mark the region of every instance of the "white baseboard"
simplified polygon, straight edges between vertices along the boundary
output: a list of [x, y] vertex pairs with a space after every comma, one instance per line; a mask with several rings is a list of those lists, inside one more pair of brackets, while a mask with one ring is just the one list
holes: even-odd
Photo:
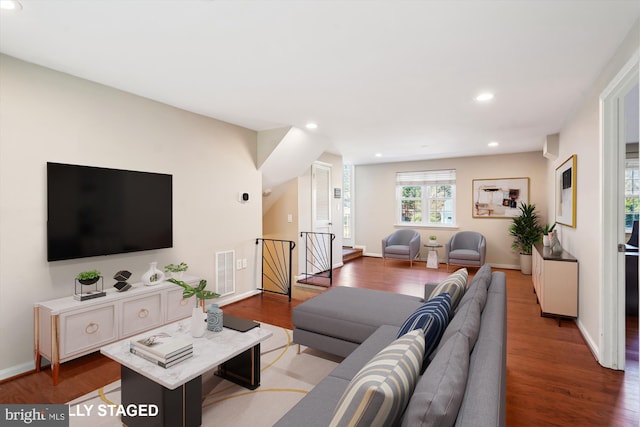
[[221, 307], [253, 296], [258, 295], [262, 292], [261, 291], [256, 289], [256, 290], [249, 291], [238, 295], [235, 295], [217, 304]]
[[21, 374], [35, 370], [35, 361], [31, 359], [31, 361], [0, 370], [0, 380], [3, 380], [14, 377]]
[[607, 368], [611, 368], [610, 367], [602, 365], [598, 347], [582, 323], [579, 318], [575, 321], [581, 334], [587, 345], [591, 351], [595, 359], [603, 366]]
[[514, 270], [520, 270], [520, 265], [502, 264], [493, 264], [493, 263], [489, 265], [493, 268], [509, 269]]

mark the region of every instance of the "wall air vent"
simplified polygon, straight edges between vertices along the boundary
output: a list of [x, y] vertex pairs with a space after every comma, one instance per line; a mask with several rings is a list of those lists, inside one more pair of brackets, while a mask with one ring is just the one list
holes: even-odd
[[231, 251], [216, 252], [216, 292], [222, 296], [223, 296], [235, 293], [235, 271], [234, 267], [235, 263], [235, 251], [231, 250]]

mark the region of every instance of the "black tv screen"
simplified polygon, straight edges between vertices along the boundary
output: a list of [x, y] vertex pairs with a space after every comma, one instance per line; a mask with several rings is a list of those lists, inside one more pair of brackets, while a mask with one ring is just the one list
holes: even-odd
[[172, 247], [172, 175], [47, 162], [47, 225], [48, 261], [54, 261]]

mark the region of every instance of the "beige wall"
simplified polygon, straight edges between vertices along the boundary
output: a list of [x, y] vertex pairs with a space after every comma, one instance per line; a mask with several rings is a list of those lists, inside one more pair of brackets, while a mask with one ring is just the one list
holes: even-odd
[[[215, 251], [236, 250], [236, 256], [254, 262], [255, 238], [261, 235], [261, 177], [256, 168], [256, 132], [191, 113], [14, 59], [3, 55], [0, 59], [0, 226], [0, 336], [3, 350], [0, 354], [0, 379], [33, 368], [33, 305], [36, 301], [72, 295], [75, 275], [80, 271], [96, 268], [105, 274], [105, 287], [114, 284], [108, 279], [119, 269], [131, 270], [137, 281], [153, 260], [162, 266], [172, 262], [188, 262], [191, 273], [206, 278], [210, 287], [215, 288]], [[166, 173], [173, 174], [174, 214], [174, 247], [170, 249], [48, 263], [46, 253], [46, 161]], [[236, 271], [236, 295], [249, 293], [255, 289], [255, 268]], [[242, 204], [238, 201], [238, 192], [250, 192], [251, 202]]]
[[603, 239], [601, 230], [603, 193], [601, 189], [602, 175], [610, 172], [602, 169], [602, 153], [600, 144], [600, 95], [640, 46], [640, 25], [637, 21], [634, 27], [604, 69], [574, 113], [560, 131], [559, 156], [557, 160], [548, 162], [546, 174], [548, 178], [549, 203], [548, 212], [550, 216], [554, 214], [553, 183], [556, 168], [572, 155], [577, 154], [577, 227], [573, 228], [561, 226], [559, 230], [563, 247], [575, 256], [579, 261], [579, 327], [595, 353], [600, 355], [602, 342], [602, 318], [603, 314], [602, 297], [605, 287], [612, 284], [602, 284], [602, 260], [601, 243]]
[[[364, 246], [366, 255], [381, 256], [381, 239], [397, 229], [396, 208], [395, 179], [396, 172], [444, 169], [456, 169], [456, 183], [457, 201], [456, 206], [457, 228], [418, 227], [423, 243], [432, 234], [437, 236], [439, 242], [444, 242], [458, 230], [473, 230], [482, 233], [487, 239], [487, 262], [498, 267], [519, 268], [519, 257], [517, 252], [511, 249], [512, 239], [508, 233], [508, 228], [511, 223], [510, 219], [472, 217], [472, 179], [479, 179], [530, 177], [530, 202], [535, 204], [544, 223], [548, 209], [546, 164], [541, 152], [507, 155], [445, 159], [373, 165], [355, 166], [355, 241], [357, 246]], [[421, 257], [426, 260], [426, 252], [422, 247]], [[443, 258], [443, 250], [438, 254]]]
[[[295, 279], [295, 275], [298, 270], [298, 259], [299, 225], [298, 202], [298, 179], [294, 178], [280, 185], [269, 197], [278, 197], [273, 201], [269, 210], [263, 214], [263, 238], [287, 240], [293, 241], [296, 245], [292, 254], [292, 265], [293, 279]], [[288, 215], [291, 215], [291, 222], [288, 222]]]

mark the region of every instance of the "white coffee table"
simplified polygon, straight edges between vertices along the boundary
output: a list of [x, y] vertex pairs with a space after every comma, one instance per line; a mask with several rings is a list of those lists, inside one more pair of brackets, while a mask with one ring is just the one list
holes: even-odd
[[[145, 405], [154, 404], [159, 407], [159, 415], [152, 421], [153, 425], [180, 426], [197, 426], [201, 425], [202, 397], [202, 374], [218, 367], [218, 374], [251, 389], [258, 388], [260, 380], [260, 343], [272, 336], [272, 332], [256, 327], [245, 332], [240, 332], [225, 328], [220, 332], [212, 332], [207, 330], [202, 338], [190, 338], [191, 319], [185, 319], [106, 346], [101, 348], [101, 353], [121, 364], [121, 383], [122, 405]], [[165, 332], [171, 335], [188, 337], [193, 340], [193, 357], [166, 369], [129, 352], [129, 342], [155, 334]], [[142, 417], [130, 417], [123, 414], [122, 421], [129, 427], [150, 425], [151, 419]]]

